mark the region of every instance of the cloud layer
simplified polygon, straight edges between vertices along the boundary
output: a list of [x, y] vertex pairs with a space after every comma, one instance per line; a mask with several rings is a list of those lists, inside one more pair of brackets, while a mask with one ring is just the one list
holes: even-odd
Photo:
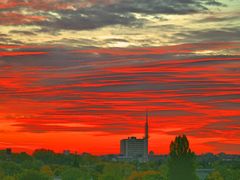
[[[101, 135], [115, 141], [111, 145], [117, 149], [112, 150], [117, 153], [118, 139], [133, 134], [141, 135], [143, 131], [145, 108], [150, 110], [150, 129], [152, 136], [151, 144], [155, 145], [159, 144], [158, 140], [165, 137], [166, 149], [160, 151], [158, 147], [151, 147], [158, 152], [167, 152], [167, 144], [173, 136], [184, 132], [193, 139], [194, 148], [197, 152], [212, 151], [216, 152], [225, 151], [236, 154], [239, 146], [240, 90], [240, 78], [239, 74], [240, 64], [240, 55], [228, 55], [229, 52], [239, 52], [240, 42], [231, 43], [210, 43], [186, 44], [171, 46], [165, 46], [153, 48], [103, 49], [96, 48], [84, 49], [68, 49], [57, 47], [2, 46], [1, 47], [0, 71], [1, 76], [0, 87], [1, 96], [0, 100], [2, 105], [0, 111], [1, 122], [10, 123], [3, 132], [8, 136], [14, 132], [21, 134], [30, 133], [32, 137], [47, 137], [54, 133], [66, 133], [91, 134], [97, 138]], [[225, 143], [233, 144], [227, 149], [221, 145]], [[24, 140], [32, 142], [32, 138]]]
[[160, 46], [187, 43], [195, 43], [207, 41], [239, 41], [239, 9], [236, 8], [236, 1], [227, 2], [223, 0], [219, 1], [213, 0], [184, 0], [186, 1], [174, 0], [169, 1], [161, 0], [100, 0], [96, 1], [74, 0], [69, 1], [59, 0], [38, 1], [34, 0], [5, 0], [0, 3], [0, 21], [1, 33], [4, 38], [1, 38], [1, 44], [22, 45], [34, 45], [58, 45], [70, 47], [136, 47]]
[[225, 151], [229, 153], [239, 153], [239, 138], [240, 81], [239, 71], [240, 49], [239, 4], [238, 0], [84, 0], [1, 0], [0, 5], [0, 116], [1, 123], [0, 130], [0, 147], [13, 147], [17, 149], [31, 150], [40, 147], [50, 148], [59, 151], [66, 148], [95, 153], [118, 153], [119, 139], [132, 135], [142, 136], [145, 110], [150, 109], [151, 148], [158, 153], [167, 153], [169, 144], [176, 134], [186, 133], [189, 137], [193, 147], [198, 153], [211, 151], [216, 152]]

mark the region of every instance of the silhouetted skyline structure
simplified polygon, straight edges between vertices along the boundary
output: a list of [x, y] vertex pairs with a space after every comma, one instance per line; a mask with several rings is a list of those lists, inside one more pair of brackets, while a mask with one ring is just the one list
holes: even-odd
[[141, 139], [136, 138], [138, 137], [133, 136], [126, 139], [124, 139], [120, 140], [120, 153], [122, 158], [127, 159], [137, 160], [144, 161], [148, 161], [148, 142], [149, 136], [148, 117], [148, 111], [146, 111], [146, 115], [145, 130], [145, 134], [143, 138]]

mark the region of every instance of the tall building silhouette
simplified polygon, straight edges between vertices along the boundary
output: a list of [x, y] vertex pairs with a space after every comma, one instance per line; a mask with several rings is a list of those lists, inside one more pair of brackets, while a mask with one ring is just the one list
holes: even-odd
[[144, 158], [147, 162], [148, 158], [148, 142], [149, 136], [148, 132], [149, 134], [148, 125], [148, 110], [146, 113], [146, 118], [145, 129], [144, 144]]
[[122, 157], [126, 159], [132, 160], [147, 161], [148, 161], [148, 141], [149, 137], [148, 122], [148, 112], [147, 110], [146, 115], [145, 130], [145, 134], [143, 138], [141, 139], [139, 139], [133, 136], [134, 137], [129, 137], [126, 139], [122, 139], [120, 142], [120, 152]]

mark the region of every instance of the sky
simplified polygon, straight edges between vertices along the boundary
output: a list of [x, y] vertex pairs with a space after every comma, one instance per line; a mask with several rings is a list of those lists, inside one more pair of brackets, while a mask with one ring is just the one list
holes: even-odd
[[119, 140], [131, 136], [136, 136], [140, 138], [144, 137], [145, 112], [149, 110], [149, 149], [158, 154], [167, 154], [169, 150], [169, 144], [178, 134], [186, 134], [189, 139], [192, 150], [198, 154], [210, 152], [217, 153], [221, 152], [239, 154], [240, 150], [240, 12], [239, 0], [87, 0], [0, 0], [0, 7], [0, 148], [10, 147], [15, 151], [22, 151], [31, 152], [35, 149], [42, 148], [51, 149], [57, 152], [61, 152], [65, 149], [80, 152], [87, 152], [98, 155], [103, 154], [119, 153]]

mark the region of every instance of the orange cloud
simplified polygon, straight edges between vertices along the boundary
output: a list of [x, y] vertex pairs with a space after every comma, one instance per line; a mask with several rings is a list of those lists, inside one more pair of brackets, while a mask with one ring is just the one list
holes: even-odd
[[3, 56], [19, 56], [34, 55], [38, 55], [49, 54], [46, 52], [15, 52], [17, 51], [11, 52], [6, 51], [4, 52], [0, 52], [0, 57]]
[[[158, 153], [167, 153], [169, 143], [175, 135], [185, 133], [189, 136], [193, 149], [198, 153], [211, 151], [218, 152], [225, 150], [230, 153], [238, 153], [235, 148], [239, 142], [239, 134], [238, 121], [240, 116], [239, 105], [240, 80], [238, 74], [240, 56], [212, 55], [202, 56], [191, 53], [197, 50], [204, 49], [204, 45], [200, 43], [174, 46], [170, 47], [119, 49], [95, 49], [71, 51], [57, 48], [43, 51], [33, 47], [30, 52], [27, 48], [17, 48], [9, 46], [1, 46], [3, 48], [15, 50], [1, 52], [0, 67], [0, 99], [3, 105], [0, 109], [0, 121], [11, 124], [0, 130], [5, 135], [0, 141], [7, 142], [17, 149], [30, 147], [28, 151], [42, 147], [61, 151], [66, 148], [98, 154], [109, 153], [118, 153], [119, 139], [132, 135], [143, 136], [144, 129], [145, 111], [147, 107], [150, 112], [150, 119], [151, 149]], [[216, 49], [235, 48], [235, 43], [229, 44], [230, 48], [225, 44], [210, 43], [207, 49]], [[223, 147], [226, 141], [231, 141], [231, 148], [227, 149]], [[104, 144], [103, 148], [91, 149], [97, 145]], [[164, 148], [159, 148], [159, 143], [164, 144]], [[0, 142], [0, 147], [5, 147]], [[58, 138], [61, 137], [61, 144]]]
[[0, 21], [0, 25], [17, 25], [26, 24], [30, 24], [34, 22], [38, 22], [46, 20], [46, 17], [42, 16], [28, 15], [24, 15], [19, 13], [11, 12], [4, 12], [6, 13], [1, 13]]

